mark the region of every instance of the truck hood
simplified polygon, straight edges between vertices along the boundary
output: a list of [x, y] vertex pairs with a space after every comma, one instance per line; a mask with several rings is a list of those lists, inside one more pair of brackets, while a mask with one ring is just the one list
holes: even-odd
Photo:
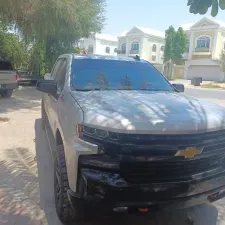
[[116, 132], [135, 133], [143, 133], [160, 134], [165, 133], [169, 134], [192, 133], [219, 130], [225, 128], [225, 109], [222, 107], [206, 101], [197, 99], [181, 93], [169, 92], [134, 91], [123, 91], [114, 90], [110, 91], [75, 92], [71, 93], [78, 102], [84, 113], [84, 124], [98, 128]]

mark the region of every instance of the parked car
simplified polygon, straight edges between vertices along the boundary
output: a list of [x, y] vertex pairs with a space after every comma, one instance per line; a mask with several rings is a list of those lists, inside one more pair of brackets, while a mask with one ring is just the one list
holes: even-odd
[[19, 78], [14, 69], [10, 61], [0, 60], [0, 95], [3, 97], [8, 98], [12, 96], [13, 90], [17, 88], [18, 86], [17, 81], [18, 83]]
[[161, 209], [174, 209], [193, 206], [207, 202], [218, 200], [224, 196], [225, 182], [225, 109], [212, 103], [202, 101], [184, 94], [184, 86], [180, 84], [172, 84], [156, 69], [150, 63], [137, 59], [106, 56], [94, 56], [67, 54], [59, 57], [54, 66], [49, 79], [38, 81], [37, 90], [44, 92], [42, 103], [42, 121], [52, 145], [51, 149], [55, 160], [54, 174], [55, 200], [57, 214], [64, 223], [73, 220], [84, 219], [92, 213], [96, 215], [109, 213], [113, 210], [124, 210], [142, 212], [148, 211], [150, 206], [156, 205]]

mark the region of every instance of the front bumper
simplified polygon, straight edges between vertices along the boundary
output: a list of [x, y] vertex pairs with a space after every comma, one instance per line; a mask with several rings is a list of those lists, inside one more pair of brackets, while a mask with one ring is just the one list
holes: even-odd
[[90, 203], [103, 206], [107, 208], [126, 207], [144, 208], [156, 205], [161, 208], [168, 209], [175, 209], [191, 207], [197, 205], [207, 202], [214, 201], [208, 197], [213, 194], [215, 200], [222, 198], [225, 194], [219, 195], [220, 192], [225, 189], [225, 171], [218, 173], [212, 177], [204, 178], [200, 180], [195, 180], [182, 182], [166, 183], [154, 183], [146, 185], [133, 185], [126, 182], [119, 174], [108, 172], [103, 172], [94, 169], [82, 168], [80, 171], [85, 183], [85, 190], [82, 196], [79, 196], [71, 191], [68, 192], [69, 198], [72, 204], [76, 204], [77, 199], [83, 199]]

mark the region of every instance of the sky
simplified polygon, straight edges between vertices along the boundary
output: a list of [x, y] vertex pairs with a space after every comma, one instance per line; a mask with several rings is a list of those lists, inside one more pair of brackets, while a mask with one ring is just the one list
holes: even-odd
[[[107, 5], [105, 15], [106, 18], [104, 30], [102, 32], [117, 36], [125, 30], [129, 30], [134, 26], [140, 26], [150, 28], [161, 31], [165, 31], [171, 24], [176, 28], [183, 24], [187, 23], [191, 23], [199, 20], [204, 17], [204, 16], [191, 14], [187, 5], [187, 0], [106, 0]], [[225, 22], [225, 10], [223, 11], [219, 10], [218, 15], [213, 19], [221, 20]], [[210, 15], [211, 8], [205, 16], [211, 19], [212, 17]]]

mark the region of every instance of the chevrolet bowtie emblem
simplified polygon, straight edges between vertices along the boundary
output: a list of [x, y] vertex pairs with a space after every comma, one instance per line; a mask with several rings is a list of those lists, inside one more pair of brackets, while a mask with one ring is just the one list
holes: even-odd
[[194, 147], [189, 147], [184, 150], [182, 150], [176, 151], [178, 152], [174, 155], [177, 156], [182, 156], [186, 158], [193, 158], [197, 155], [201, 154], [203, 150], [203, 148], [200, 148], [198, 149]]

